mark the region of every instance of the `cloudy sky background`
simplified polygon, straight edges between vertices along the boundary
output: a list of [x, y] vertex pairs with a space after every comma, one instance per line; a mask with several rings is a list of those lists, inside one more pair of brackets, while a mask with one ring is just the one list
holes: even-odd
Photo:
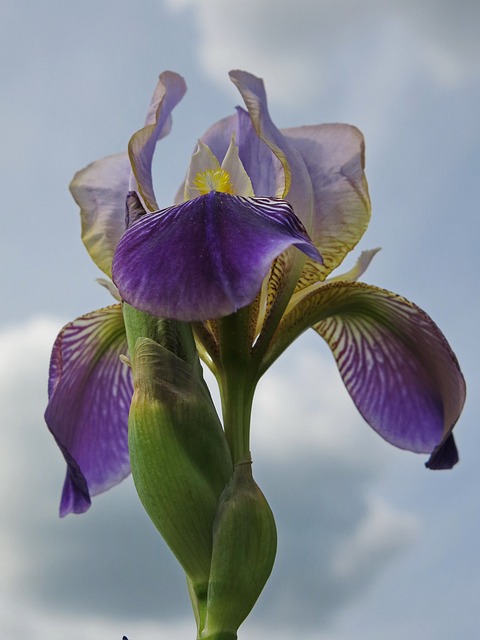
[[156, 0], [84, 0], [81, 4], [62, 1], [4, 0], [0, 7], [0, 71], [3, 89], [0, 110], [2, 204], [0, 243], [2, 319], [0, 325], [0, 633], [7, 640], [121, 640], [181, 640], [194, 637], [193, 621], [182, 574], [140, 507], [130, 480], [96, 500], [89, 513], [60, 520], [57, 515], [65, 465], [43, 423], [49, 353], [54, 336], [66, 321], [109, 303], [107, 292], [93, 282], [99, 274], [79, 241], [79, 215], [66, 187], [75, 171], [94, 159], [125, 149], [130, 134], [140, 127], [159, 71], [170, 68], [185, 75], [190, 91], [175, 112], [173, 133], [158, 146], [155, 167], [156, 191], [160, 204], [169, 205], [186, 169], [197, 136], [216, 120], [230, 113], [239, 100], [226, 75], [230, 68], [245, 68], [265, 78], [273, 118], [279, 126], [341, 121], [359, 125], [366, 138], [368, 175], [374, 218], [358, 249], [383, 246], [364, 279], [397, 292], [420, 304], [440, 325], [461, 361], [470, 395], [456, 434], [462, 462], [450, 473], [424, 470], [424, 457], [394, 450], [373, 434], [354, 410], [325, 345], [313, 334], [304, 335], [262, 380], [254, 410], [253, 431], [254, 471], [277, 517], [279, 548], [275, 570], [253, 614], [241, 630], [241, 639], [382, 640], [470, 638], [478, 631], [480, 504], [479, 342], [476, 336], [480, 310], [478, 276], [480, 130], [478, 119], [480, 96], [480, 5], [472, 0], [388, 0], [297, 0], [283, 5], [276, 0]]

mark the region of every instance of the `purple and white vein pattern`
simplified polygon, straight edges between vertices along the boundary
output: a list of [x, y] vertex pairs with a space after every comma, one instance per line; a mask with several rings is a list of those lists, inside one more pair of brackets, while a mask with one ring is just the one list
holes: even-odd
[[49, 402], [45, 415], [45, 419], [67, 462], [67, 472], [60, 507], [60, 514], [81, 513], [89, 509], [91, 496], [98, 494], [112, 487], [129, 474], [130, 468], [128, 449], [128, 416], [133, 388], [130, 368], [121, 361], [119, 356], [127, 352], [125, 329], [120, 305], [115, 305], [86, 315], [65, 326], [55, 341], [51, 359], [49, 385]]

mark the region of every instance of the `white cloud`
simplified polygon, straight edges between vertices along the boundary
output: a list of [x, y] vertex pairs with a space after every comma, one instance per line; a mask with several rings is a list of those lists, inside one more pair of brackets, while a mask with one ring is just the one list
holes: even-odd
[[299, 459], [305, 455], [317, 454], [323, 457], [330, 457], [360, 460], [361, 452], [366, 453], [368, 448], [373, 446], [378, 455], [369, 456], [369, 467], [377, 467], [381, 462], [382, 443], [367, 433], [369, 429], [357, 411], [342, 382], [333, 358], [322, 339], [312, 331], [291, 348], [260, 382], [254, 405], [252, 432], [253, 447], [263, 456], [273, 461]]
[[[288, 105], [303, 104], [320, 91], [324, 96], [333, 83], [342, 84], [341, 75], [358, 90], [370, 96], [372, 107], [376, 99], [370, 93], [380, 68], [388, 85], [388, 76], [400, 84], [404, 81], [401, 74], [407, 71], [410, 75], [423, 74], [445, 88], [454, 88], [479, 75], [477, 61], [480, 50], [480, 44], [474, 26], [478, 29], [480, 16], [478, 3], [467, 0], [457, 3], [430, 1], [418, 5], [415, 1], [382, 3], [375, 0], [360, 2], [353, 0], [298, 0], [294, 3], [279, 3], [274, 0], [246, 0], [241, 3], [208, 0], [198, 3], [193, 0], [167, 0], [173, 9], [195, 12], [200, 34], [200, 57], [206, 72], [225, 87], [225, 73], [231, 68], [244, 67], [267, 79], [270, 95]], [[396, 54], [392, 66], [392, 51]]]
[[1, 633], [6, 639], [25, 640], [86, 640], [110, 639], [115, 640], [121, 640], [123, 633], [131, 640], [168, 640], [194, 637], [195, 631], [193, 619], [190, 623], [157, 623], [150, 621], [129, 620], [124, 622], [100, 616], [70, 613], [66, 615], [59, 609], [49, 611], [41, 610], [30, 604], [26, 607], [21, 605], [16, 601], [5, 599], [0, 601]]
[[337, 549], [337, 553], [332, 559], [332, 565], [333, 573], [340, 579], [357, 585], [362, 583], [366, 574], [370, 573], [410, 545], [418, 533], [419, 522], [411, 514], [399, 512], [381, 500], [371, 499], [368, 503], [368, 510], [365, 516], [351, 536]]

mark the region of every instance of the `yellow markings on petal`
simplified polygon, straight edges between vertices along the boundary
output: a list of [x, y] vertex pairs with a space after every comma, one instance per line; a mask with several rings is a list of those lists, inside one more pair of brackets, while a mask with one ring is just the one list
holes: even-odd
[[238, 149], [233, 135], [221, 166], [218, 160], [207, 145], [201, 141], [198, 142], [198, 147], [192, 156], [185, 184], [184, 197], [185, 201], [207, 194], [214, 191], [249, 197], [254, 195], [250, 179], [243, 166], [238, 153]]
[[200, 195], [204, 195], [213, 191], [222, 192], [232, 194], [236, 193], [231, 182], [229, 173], [220, 167], [219, 169], [211, 169], [198, 173], [193, 180], [193, 185]]

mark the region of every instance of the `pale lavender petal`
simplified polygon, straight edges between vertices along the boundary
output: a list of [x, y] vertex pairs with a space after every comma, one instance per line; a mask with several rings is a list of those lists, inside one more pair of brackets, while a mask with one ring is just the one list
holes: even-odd
[[358, 242], [367, 228], [370, 218], [370, 203], [367, 184], [364, 173], [364, 140], [359, 130], [352, 126], [340, 124], [325, 124], [327, 125], [307, 126], [281, 130], [286, 138], [301, 156], [308, 170], [313, 187], [314, 207], [313, 222], [310, 235], [324, 258], [324, 265], [318, 270], [323, 278], [340, 264], [346, 255]]
[[119, 240], [125, 229], [125, 198], [128, 190], [131, 168], [127, 152], [107, 157], [92, 163], [76, 173], [69, 187], [71, 192], [81, 211], [81, 225], [82, 239], [86, 248], [96, 265], [107, 275], [111, 278], [111, 266], [113, 255]]
[[129, 143], [128, 150], [132, 167], [138, 186], [139, 191], [148, 209], [152, 211], [158, 208], [154, 194], [152, 174], [152, 160], [157, 141], [167, 135], [171, 128], [171, 112], [183, 97], [186, 91], [186, 84], [182, 77], [174, 72], [167, 71], [161, 74], [147, 118], [147, 124], [132, 136]]
[[118, 358], [127, 352], [126, 337], [121, 305], [115, 305], [81, 317], [64, 327], [57, 338], [52, 351], [49, 380], [49, 401], [45, 414], [45, 419], [67, 462], [67, 473], [61, 501], [60, 514], [81, 513], [89, 509], [91, 497], [108, 489], [121, 481], [130, 472], [128, 449], [128, 415], [133, 389], [130, 368]]
[[159, 316], [188, 321], [213, 319], [227, 315], [248, 304], [255, 298], [275, 258], [293, 244], [313, 259], [321, 260], [299, 220], [295, 216], [289, 204], [282, 200], [263, 198], [248, 198], [216, 192], [212, 192], [176, 206], [142, 217], [128, 229], [118, 245], [113, 264], [113, 279], [123, 299], [134, 307]]

